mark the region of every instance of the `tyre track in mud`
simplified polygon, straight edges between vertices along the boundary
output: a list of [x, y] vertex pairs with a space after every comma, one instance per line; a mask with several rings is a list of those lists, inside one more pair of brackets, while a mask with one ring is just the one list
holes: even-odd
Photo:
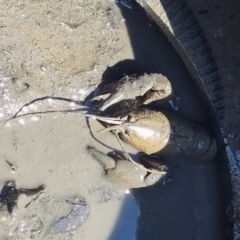
[[207, 46], [207, 41], [202, 31], [198, 26], [197, 22], [193, 16], [192, 13], [184, 2], [180, 1], [161, 1], [161, 3], [157, 0], [138, 0], [149, 15], [158, 25], [168, 38], [171, 43], [182, 59], [192, 76], [197, 82], [202, 94], [206, 97], [202, 99], [204, 100], [208, 99], [208, 106], [212, 104], [212, 109], [211, 109], [219, 121], [223, 119], [225, 106], [224, 103], [223, 89], [218, 72], [218, 69], [214, 59], [211, 53], [211, 49]]
[[222, 175], [224, 183], [226, 203], [227, 224], [226, 233], [226, 239], [238, 239], [240, 230], [238, 217], [240, 213], [239, 208], [240, 203], [239, 196], [239, 167], [238, 162], [233, 153], [227, 144], [228, 143], [223, 123], [225, 110], [226, 106], [224, 96], [224, 89], [220, 79], [217, 66], [206, 39], [195, 18], [192, 12], [184, 1], [154, 0], [136, 0], [145, 10], [149, 16], [154, 20], [167, 37], [184, 62], [190, 73], [198, 85], [199, 88], [204, 101], [210, 111], [212, 126], [216, 137], [221, 159]]

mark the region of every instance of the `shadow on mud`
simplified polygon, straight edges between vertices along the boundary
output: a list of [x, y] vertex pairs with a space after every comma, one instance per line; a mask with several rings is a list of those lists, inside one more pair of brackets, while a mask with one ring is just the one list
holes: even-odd
[[[221, 178], [220, 175], [219, 164], [215, 161], [205, 165], [195, 165], [182, 159], [177, 158], [171, 159], [170, 166], [172, 174], [172, 182], [166, 185], [158, 184], [150, 188], [138, 189], [133, 189], [131, 192], [140, 209], [140, 216], [136, 212], [135, 203], [133, 200], [130, 208], [128, 200], [123, 204], [122, 211], [119, 217], [114, 230], [109, 238], [110, 240], [131, 239], [147, 240], [145, 239], [184, 240], [201, 239], [210, 240], [217, 239], [219, 240], [224, 239], [225, 230], [224, 209], [224, 203]], [[190, 120], [208, 127], [210, 126], [210, 120], [206, 109], [200, 97], [197, 87], [179, 56], [168, 41], [165, 35], [160, 31], [158, 26], [154, 22], [150, 21], [143, 9], [138, 4], [133, 4], [133, 10], [118, 5], [126, 22], [133, 49], [135, 60], [125, 60], [106, 70], [103, 76], [103, 81], [110, 82], [122, 78], [124, 73], [128, 75], [147, 73], [162, 73], [171, 81], [176, 97], [180, 99], [179, 104], [178, 114], [184, 116]], [[137, 229], [131, 226], [137, 226]], [[168, 107], [164, 105], [163, 108]]]

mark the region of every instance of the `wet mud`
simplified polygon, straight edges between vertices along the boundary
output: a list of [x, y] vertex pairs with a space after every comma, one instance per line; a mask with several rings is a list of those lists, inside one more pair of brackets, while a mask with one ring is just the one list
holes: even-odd
[[[21, 117], [4, 124], [4, 120], [10, 118], [25, 104], [37, 98], [41, 99], [24, 107], [19, 114], [41, 111], [76, 109], [87, 111], [82, 103], [101, 82], [111, 82], [121, 79], [124, 74], [162, 73], [171, 81], [176, 95], [172, 100], [162, 105], [154, 105], [155, 109], [169, 109], [190, 120], [210, 128], [209, 112], [204, 106], [199, 92], [183, 62], [156, 24], [150, 20], [143, 9], [135, 3], [132, 10], [111, 1], [85, 1], [64, 3], [53, 1], [6, 1], [0, 8], [2, 23], [1, 33], [3, 37], [1, 43], [0, 92], [1, 96], [0, 109], [1, 124], [0, 179], [2, 184], [10, 180], [16, 180], [17, 187], [32, 188], [45, 184], [47, 191], [25, 208], [30, 199], [24, 196], [19, 199], [14, 222], [7, 213], [1, 210], [1, 234], [6, 240], [27, 237], [38, 239], [127, 239], [224, 239], [225, 223], [223, 192], [218, 159], [205, 165], [197, 165], [180, 158], [170, 158], [171, 181], [148, 188], [132, 190], [128, 196], [122, 191], [111, 187], [103, 176], [104, 170], [86, 151], [87, 145], [92, 145], [105, 153], [111, 150], [120, 149], [118, 142], [111, 133], [95, 133], [104, 127], [95, 120], [87, 120], [78, 114], [38, 114]], [[85, 223], [75, 222], [71, 231], [67, 231], [68, 225], [63, 223], [65, 229], [56, 227], [56, 222], [65, 223], [66, 218], [80, 209], [72, 206], [65, 206], [64, 199], [72, 196], [85, 199], [90, 209]], [[137, 153], [134, 149], [127, 147], [130, 153]], [[6, 161], [10, 162], [17, 169], [12, 169]], [[29, 217], [34, 225], [30, 224]]]

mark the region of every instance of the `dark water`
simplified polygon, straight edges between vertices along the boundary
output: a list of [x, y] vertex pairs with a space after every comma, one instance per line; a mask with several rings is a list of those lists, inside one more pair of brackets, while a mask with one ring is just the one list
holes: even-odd
[[[109, 239], [114, 240], [126, 239], [153, 240], [219, 240], [224, 239], [225, 228], [224, 205], [224, 199], [218, 159], [206, 165], [195, 165], [190, 162], [183, 159], [171, 159], [170, 164], [172, 181], [165, 185], [159, 184], [150, 188], [131, 190], [135, 201], [129, 195], [126, 199], [124, 204], [117, 224]], [[200, 123], [206, 126], [210, 126], [208, 114], [200, 98], [196, 87], [191, 77], [180, 58], [175, 51], [164, 35], [154, 23], [150, 21], [143, 10], [138, 5], [134, 5], [132, 10], [119, 6], [125, 19], [135, 56], [135, 60], [125, 60], [106, 70], [102, 77], [105, 79], [118, 79], [122, 77], [124, 72], [129, 75], [136, 73], [161, 73], [167, 76], [170, 80], [173, 86], [176, 96], [180, 99], [178, 113], [195, 122]], [[171, 105], [165, 104], [161, 108], [167, 108]], [[140, 212], [136, 209], [138, 205]]]

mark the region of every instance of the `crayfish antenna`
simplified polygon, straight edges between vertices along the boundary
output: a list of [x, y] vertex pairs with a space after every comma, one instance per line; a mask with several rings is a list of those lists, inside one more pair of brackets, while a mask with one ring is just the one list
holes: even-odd
[[119, 125], [123, 123], [125, 121], [118, 118], [105, 117], [101, 116], [92, 114], [78, 114], [80, 115], [94, 119], [96, 119], [100, 121], [102, 121], [106, 123]]
[[99, 101], [103, 99], [103, 100], [107, 99], [110, 95], [110, 93], [106, 93], [106, 94], [99, 95], [94, 97], [95, 98], [90, 99], [90, 101]]
[[101, 133], [113, 130], [118, 130], [119, 129], [119, 125], [115, 126], [112, 126], [102, 129], [96, 132]]
[[125, 155], [128, 159], [131, 162], [137, 166], [147, 171], [147, 172], [161, 174], [166, 173], [166, 171], [165, 171], [150, 169], [147, 168], [141, 164], [138, 163], [134, 161], [126, 151], [123, 146], [119, 137], [116, 133], [115, 135]]

